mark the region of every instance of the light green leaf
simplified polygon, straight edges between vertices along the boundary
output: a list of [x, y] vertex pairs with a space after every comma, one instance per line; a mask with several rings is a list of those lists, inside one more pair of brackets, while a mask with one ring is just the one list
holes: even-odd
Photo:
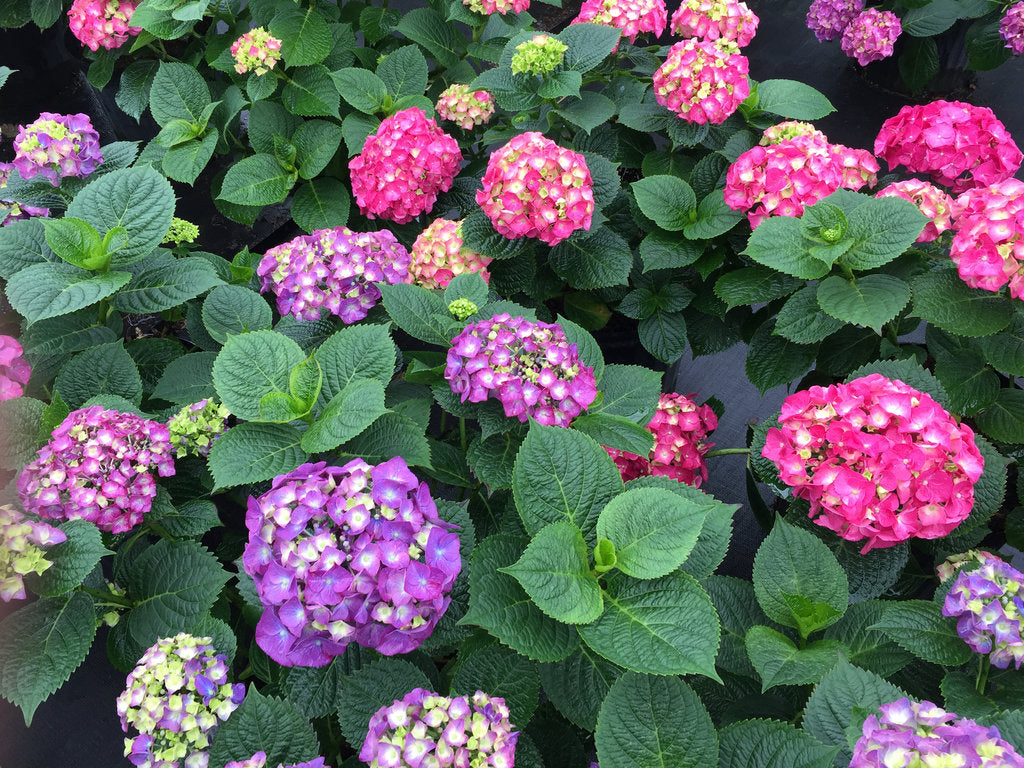
[[293, 367], [301, 362], [306, 356], [299, 345], [284, 335], [268, 330], [261, 330], [230, 337], [217, 357], [213, 367], [213, 381], [220, 401], [234, 414], [249, 421], [261, 421], [259, 402], [267, 394], [272, 392], [289, 393], [289, 375]]
[[208, 464], [218, 489], [267, 480], [291, 471], [308, 459], [308, 455], [300, 446], [303, 435], [298, 429], [287, 424], [242, 423], [228, 430], [215, 441], [208, 457]]
[[909, 285], [904, 281], [891, 275], [879, 274], [869, 274], [850, 280], [837, 276], [830, 276], [818, 284], [817, 299], [822, 310], [834, 318], [843, 322], [869, 327], [879, 333], [883, 325], [893, 319], [909, 302], [911, 293]]
[[812, 87], [797, 81], [782, 79], [760, 81], [757, 86], [758, 100], [758, 108], [794, 120], [817, 120], [835, 111], [835, 108], [824, 95]]

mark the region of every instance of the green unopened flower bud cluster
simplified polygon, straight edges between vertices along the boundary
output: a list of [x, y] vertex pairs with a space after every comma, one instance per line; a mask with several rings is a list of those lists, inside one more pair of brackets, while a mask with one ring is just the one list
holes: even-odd
[[513, 73], [519, 74], [542, 75], [552, 72], [556, 67], [562, 63], [567, 46], [556, 38], [543, 34], [539, 34], [517, 46], [511, 61], [511, 69]]
[[203, 457], [207, 456], [213, 443], [227, 428], [227, 422], [230, 412], [225, 406], [207, 398], [194, 404], [183, 408], [169, 420], [167, 425], [170, 433], [170, 438], [177, 459], [189, 454]]
[[194, 242], [199, 237], [199, 227], [191, 222], [177, 217], [173, 217], [168, 231], [162, 240], [162, 244], [181, 244]]
[[448, 308], [449, 312], [460, 321], [463, 321], [477, 312], [478, 308], [476, 304], [469, 300], [464, 298], [460, 298], [449, 303]]

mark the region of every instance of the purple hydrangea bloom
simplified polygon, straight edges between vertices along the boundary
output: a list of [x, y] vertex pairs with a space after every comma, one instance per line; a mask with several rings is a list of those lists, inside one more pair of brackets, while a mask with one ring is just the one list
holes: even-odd
[[127, 531], [139, 523], [150, 509], [156, 494], [154, 471], [164, 478], [176, 474], [168, 426], [131, 414], [92, 406], [71, 412], [53, 432], [49, 441], [19, 475], [17, 485], [19, 497], [25, 509], [44, 518], [59, 519], [84, 519], [95, 523], [101, 530], [116, 533]]
[[999, 28], [1000, 36], [1006, 43], [1006, 48], [1010, 49], [1013, 55], [1019, 55], [1024, 54], [1024, 2], [1017, 2], [1008, 8], [1001, 20]]
[[117, 698], [117, 709], [123, 731], [128, 734], [130, 726], [140, 733], [137, 737], [125, 739], [125, 755], [133, 765], [139, 768], [206, 768], [209, 761], [208, 748], [214, 728], [239, 706], [245, 695], [244, 684], [228, 684], [228, 665], [225, 655], [216, 653], [209, 637], [196, 638], [184, 632], [172, 638], [161, 639], [146, 651], [126, 680], [126, 690]]
[[902, 32], [900, 17], [889, 11], [880, 11], [874, 8], [870, 8], [860, 13], [851, 21], [842, 34], [841, 47], [848, 57], [855, 58], [860, 66], [892, 56], [894, 43]]
[[[265, 768], [267, 756], [265, 752], [259, 751], [250, 758], [242, 761], [231, 761], [226, 764], [225, 768]], [[292, 765], [286, 766], [279, 763], [277, 768], [330, 768], [324, 764], [324, 757], [318, 757], [313, 760]]]
[[[7, 226], [15, 221], [32, 217], [49, 217], [49, 209], [41, 207], [24, 205], [10, 200], [5, 200], [0, 197], [0, 226]], [[11, 172], [15, 167], [13, 163], [0, 163], [0, 190], [5, 187]]]
[[262, 292], [271, 291], [277, 298], [278, 311], [283, 315], [290, 314], [305, 320], [319, 318], [322, 306], [348, 324], [362, 320], [382, 296], [374, 282], [399, 283], [412, 281], [409, 271], [411, 256], [389, 230], [357, 234], [345, 227], [336, 227], [297, 237], [268, 251], [260, 262], [257, 272], [261, 280]]
[[529, 321], [503, 313], [489, 319], [469, 324], [453, 341], [447, 356], [445, 376], [454, 392], [460, 395], [462, 401], [481, 402], [493, 397], [501, 402], [506, 416], [514, 416], [524, 422], [530, 417], [545, 425], [566, 426], [592, 403], [596, 396], [596, 382], [593, 369], [581, 361], [576, 345], [569, 343], [560, 325]]
[[1021, 619], [1024, 614], [1024, 574], [992, 555], [985, 553], [986, 557], [979, 558], [980, 566], [972, 570], [961, 568], [953, 585], [945, 599], [942, 610], [944, 616], [958, 618], [957, 630], [960, 637], [977, 653], [988, 654], [992, 665], [1004, 669], [1012, 662], [1017, 670], [1024, 661], [1024, 641], [1021, 636]]
[[440, 768], [478, 766], [482, 768], [513, 768], [518, 735], [509, 720], [509, 710], [504, 700], [478, 690], [472, 697], [462, 696], [446, 697], [418, 687], [389, 706], [382, 707], [371, 718], [367, 735], [358, 758], [373, 768], [426, 768], [433, 766]]
[[430, 634], [450, 603], [450, 592], [461, 567], [458, 538], [440, 518], [426, 483], [420, 482], [400, 456], [374, 466], [356, 458], [340, 468], [322, 462], [302, 465], [293, 472], [276, 477], [271, 489], [258, 498], [249, 498], [246, 520], [250, 538], [243, 554], [244, 568], [253, 578], [265, 609], [255, 631], [258, 645], [273, 659], [284, 666], [324, 666], [352, 641], [386, 655], [406, 653], [418, 647]]
[[89, 117], [83, 113], [68, 115], [47, 112], [43, 112], [37, 120], [27, 126], [19, 126], [19, 132], [14, 140], [15, 154], [14, 164], [23, 179], [29, 180], [39, 174], [48, 179], [53, 186], [58, 186], [63, 177], [86, 177], [94, 171], [102, 161], [98, 132], [94, 130]]
[[982, 726], [967, 718], [958, 719], [956, 714], [947, 712], [928, 701], [914, 702], [904, 698], [881, 706], [878, 713], [868, 717], [863, 725], [862, 736], [856, 743], [850, 768], [880, 768], [930, 766], [962, 766], [966, 768], [1024, 768], [1024, 760], [1011, 745], [1002, 739], [998, 728]]
[[831, 41], [841, 36], [850, 23], [864, 8], [864, 0], [813, 0], [809, 8], [806, 19], [806, 26], [813, 31], [819, 42]]
[[33, 520], [15, 507], [8, 505], [0, 505], [0, 601], [8, 602], [14, 599], [25, 599], [26, 593], [22, 577], [30, 573], [42, 574], [52, 565], [41, 548], [66, 541], [66, 533], [43, 522]]

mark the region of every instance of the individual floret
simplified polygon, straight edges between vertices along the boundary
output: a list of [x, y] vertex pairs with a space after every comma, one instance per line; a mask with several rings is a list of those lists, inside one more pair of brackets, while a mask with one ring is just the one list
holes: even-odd
[[806, 19], [806, 26], [813, 31], [819, 42], [831, 41], [841, 36], [852, 20], [858, 16], [864, 9], [864, 0], [813, 0], [809, 8]]
[[912, 179], [893, 183], [878, 192], [875, 197], [899, 197], [913, 203], [929, 220], [916, 242], [927, 242], [936, 240], [942, 232], [950, 229], [952, 222], [951, 216], [954, 205], [953, 201], [946, 193], [929, 183], [918, 179]]
[[746, 4], [737, 0], [683, 0], [680, 6], [672, 15], [670, 29], [675, 34], [685, 38], [698, 38], [708, 41], [721, 39], [734, 42], [741, 48], [749, 44], [755, 35], [759, 20]]
[[438, 115], [441, 119], [454, 122], [466, 131], [480, 125], [488, 123], [495, 111], [495, 104], [493, 96], [486, 90], [472, 90], [468, 85], [460, 84], [452, 84], [441, 93], [435, 106]]
[[23, 349], [18, 340], [10, 336], [0, 335], [0, 401], [21, 397], [31, 377], [31, 366], [23, 356]]
[[955, 200], [953, 227], [955, 231], [949, 254], [957, 267], [959, 276], [968, 286], [994, 292], [1008, 284], [1010, 296], [1024, 300], [1024, 183], [1012, 178], [987, 187], [972, 189]]
[[673, 44], [665, 61], [653, 75], [655, 100], [688, 122], [699, 124], [720, 124], [736, 111], [750, 93], [748, 75], [749, 63], [732, 42], [727, 40], [706, 41], [693, 38]]
[[37, 120], [27, 126], [19, 126], [19, 131], [14, 141], [15, 155], [13, 163], [24, 180], [40, 175], [49, 180], [53, 186], [59, 186], [61, 178], [70, 177], [86, 177], [94, 171], [102, 161], [102, 154], [99, 143], [99, 134], [94, 130], [89, 117], [83, 113], [64, 115], [44, 111]]
[[128, 531], [142, 521], [151, 508], [156, 494], [155, 474], [165, 478], [175, 474], [173, 451], [167, 426], [130, 413], [120, 413], [97, 405], [71, 412], [53, 432], [49, 441], [19, 475], [17, 485], [20, 500], [27, 511], [49, 519], [84, 519], [95, 523], [101, 530], [116, 533]]
[[9, 505], [1, 505], [0, 510], [0, 600], [6, 602], [27, 597], [22, 577], [32, 573], [41, 575], [52, 565], [42, 548], [66, 541], [66, 534], [49, 524], [31, 519], [18, 509]]
[[[267, 757], [265, 752], [259, 751], [250, 758], [240, 761], [231, 761], [226, 764], [224, 768], [265, 768], [267, 765]], [[286, 766], [279, 763], [277, 768], [330, 768], [324, 764], [324, 757], [318, 757], [313, 760]]]
[[462, 0], [464, 5], [468, 7], [471, 11], [488, 16], [495, 13], [500, 15], [504, 15], [511, 11], [514, 13], [521, 13], [529, 9], [530, 0]]
[[584, 0], [579, 13], [570, 23], [594, 23], [619, 29], [625, 37], [633, 44], [640, 33], [650, 33], [657, 37], [662, 36], [667, 22], [667, 10], [664, 0]]
[[543, 75], [550, 73], [563, 62], [565, 52], [569, 47], [555, 37], [544, 34], [536, 34], [531, 39], [518, 44], [510, 62], [511, 71], [516, 74]]
[[1024, 640], [1021, 635], [1021, 619], [1024, 612], [1024, 574], [998, 558], [988, 553], [983, 553], [980, 564], [973, 568], [971, 562], [961, 566], [955, 581], [945, 598], [942, 610], [943, 616], [957, 618], [957, 633], [977, 654], [989, 654], [989, 660], [994, 667], [1005, 669], [1012, 663], [1017, 670], [1024, 661]]
[[273, 69], [280, 60], [282, 41], [274, 37], [263, 27], [257, 27], [240, 36], [231, 46], [230, 51], [235, 63], [235, 71], [239, 74], [245, 74], [252, 71], [259, 77]]
[[861, 66], [892, 56], [894, 44], [903, 30], [899, 17], [891, 11], [880, 11], [874, 8], [868, 8], [853, 18], [843, 32], [841, 40], [841, 48], [850, 58], [855, 58]]
[[1006, 43], [1005, 47], [1011, 50], [1013, 55], [1021, 55], [1024, 51], [1024, 2], [1017, 2], [1007, 8], [1000, 21], [999, 32], [1001, 39]]
[[418, 236], [412, 247], [409, 271], [414, 283], [427, 288], [445, 288], [456, 275], [467, 273], [479, 273], [485, 282], [489, 281], [489, 274], [486, 269], [492, 259], [463, 246], [462, 231], [463, 220], [455, 221], [441, 218], [434, 221]]
[[118, 48], [131, 37], [137, 35], [142, 31], [142, 27], [130, 26], [131, 17], [139, 3], [128, 0], [74, 0], [68, 13], [70, 30], [75, 37], [93, 51]]
[[182, 409], [168, 420], [168, 426], [171, 442], [175, 449], [176, 458], [181, 458], [189, 454], [204, 457], [208, 455], [214, 441], [227, 430], [227, 421], [231, 413], [225, 406], [209, 399], [205, 399]]

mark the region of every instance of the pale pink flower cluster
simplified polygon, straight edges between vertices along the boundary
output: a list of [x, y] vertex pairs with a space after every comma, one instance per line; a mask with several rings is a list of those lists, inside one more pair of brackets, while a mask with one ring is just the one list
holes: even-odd
[[927, 242], [936, 240], [942, 232], [950, 229], [954, 202], [947, 194], [930, 183], [917, 179], [911, 179], [894, 183], [877, 192], [876, 197], [899, 197], [915, 204], [918, 208], [929, 220], [916, 242]]
[[264, 27], [258, 27], [243, 34], [230, 46], [230, 51], [235, 61], [235, 71], [239, 74], [244, 74], [251, 71], [260, 76], [273, 69], [280, 59], [282, 41], [273, 37]]
[[970, 190], [959, 197], [955, 203], [953, 228], [955, 232], [949, 254], [957, 266], [959, 275], [969, 287], [995, 292], [1009, 283], [1010, 296], [1024, 300], [1024, 182], [1011, 178], [987, 187]]
[[746, 210], [751, 227], [755, 228], [770, 215], [797, 217], [803, 214], [804, 209], [841, 188], [860, 190], [864, 185], [875, 186], [879, 166], [875, 158], [867, 151], [829, 143], [825, 135], [808, 124], [783, 123], [766, 139], [775, 143], [756, 146], [740, 155], [727, 171], [724, 198], [727, 205], [734, 210]]
[[885, 121], [875, 141], [874, 153], [885, 160], [891, 169], [903, 164], [910, 172], [929, 174], [934, 183], [951, 188], [955, 194], [971, 188], [990, 185], [1013, 176], [1019, 168], [1024, 157], [1007, 130], [990, 109], [965, 103], [938, 100], [924, 105], [904, 106], [897, 115]]
[[16, 398], [23, 395], [25, 385], [27, 385], [31, 375], [31, 366], [23, 356], [23, 349], [18, 340], [10, 336], [0, 335], [0, 401]]
[[129, 25], [131, 17], [139, 3], [128, 0], [74, 0], [68, 13], [70, 30], [77, 39], [95, 52], [100, 48], [113, 49], [120, 47], [131, 37], [139, 34], [143, 28]]
[[973, 430], [959, 423], [930, 396], [899, 381], [872, 374], [845, 384], [812, 387], [795, 393], [784, 400], [779, 419], [780, 427], [770, 429], [761, 455], [775, 463], [781, 480], [792, 488], [795, 496], [810, 501], [810, 515], [816, 523], [836, 532], [842, 539], [865, 542], [861, 552], [893, 546], [912, 537], [931, 539], [946, 536], [968, 517], [974, 503], [974, 485], [983, 472], [984, 460], [975, 443]]
[[440, 192], [450, 189], [462, 161], [462, 153], [455, 139], [446, 133], [418, 107], [411, 107], [384, 119], [376, 132], [367, 137], [362, 152], [349, 161], [353, 193], [361, 213], [369, 219], [382, 218], [401, 224], [431, 210]]
[[880, 11], [874, 8], [868, 8], [853, 18], [841, 35], [841, 48], [850, 58], [856, 58], [859, 65], [864, 66], [871, 62], [887, 58], [893, 55], [893, 46], [902, 31], [900, 19], [896, 14], [890, 11]]
[[1024, 54], [1024, 2], [1017, 2], [1009, 7], [1006, 11], [1000, 22], [999, 30], [1000, 36], [1006, 43], [1006, 48], [1010, 49], [1014, 56]]
[[490, 279], [486, 268], [492, 259], [463, 246], [462, 229], [463, 222], [440, 218], [432, 222], [417, 238], [412, 247], [409, 273], [415, 283], [426, 288], [445, 288], [456, 275], [467, 273], [479, 273], [486, 283]]
[[527, 10], [530, 4], [530, 0], [463, 0], [463, 4], [473, 11], [485, 15], [490, 15], [496, 13], [500, 15], [504, 15], [510, 11], [514, 13], [520, 13]]
[[579, 229], [590, 230], [594, 208], [592, 178], [583, 155], [562, 147], [538, 132], [531, 131], [516, 136], [490, 156], [482, 187], [476, 194], [476, 201], [491, 221], [496, 231], [508, 238], [535, 237], [553, 247]]
[[441, 93], [435, 106], [437, 113], [441, 119], [452, 121], [465, 130], [469, 130], [478, 125], [486, 124], [494, 114], [495, 108], [494, 98], [487, 90], [471, 90], [469, 86], [464, 84], [452, 84]]
[[740, 47], [748, 45], [755, 35], [759, 19], [744, 2], [736, 0], [684, 0], [672, 16], [670, 28], [672, 32], [682, 37], [695, 37], [710, 41], [721, 39], [733, 41]]
[[819, 42], [831, 41], [841, 36], [852, 20], [864, 10], [864, 0], [813, 0], [809, 8], [806, 19], [806, 26], [813, 31]]
[[665, 61], [653, 75], [653, 84], [656, 101], [674, 112], [687, 122], [699, 124], [720, 124], [736, 111], [750, 93], [748, 59], [738, 51], [734, 43], [725, 40], [708, 41], [692, 38], [673, 44]]
[[570, 24], [585, 23], [593, 23], [616, 28], [622, 30], [622, 34], [633, 44], [640, 33], [653, 33], [657, 38], [663, 33], [667, 22], [667, 10], [664, 0], [584, 0], [580, 12]]
[[648, 456], [644, 457], [618, 449], [606, 448], [620, 472], [624, 481], [647, 475], [664, 476], [698, 488], [708, 475], [704, 456], [713, 444], [706, 441], [707, 435], [717, 427], [717, 416], [709, 405], [696, 405], [694, 393], [687, 396], [672, 393], [661, 395], [656, 412], [646, 428], [655, 438], [655, 443]]

